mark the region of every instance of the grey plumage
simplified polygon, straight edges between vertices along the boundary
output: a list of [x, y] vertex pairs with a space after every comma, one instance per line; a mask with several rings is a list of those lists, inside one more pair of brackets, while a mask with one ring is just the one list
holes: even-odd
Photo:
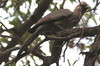
[[54, 34], [64, 29], [71, 28], [77, 25], [80, 20], [82, 16], [86, 11], [88, 6], [86, 2], [81, 2], [81, 4], [77, 5], [74, 11], [72, 12], [68, 9], [60, 9], [57, 11], [55, 11], [40, 19], [35, 25], [35, 26], [32, 27], [29, 31], [31, 34], [32, 32], [32, 35], [26, 42], [22, 47], [19, 52], [17, 56], [18, 58], [19, 54], [20, 56], [22, 52], [25, 51], [32, 42], [34, 40], [35, 40], [36, 37], [38, 37], [38, 35], [43, 34], [49, 34], [47, 33], [52, 34]]
[[[52, 31], [51, 32], [61, 31], [60, 30], [68, 28], [72, 28], [73, 26], [77, 25], [82, 16], [87, 9], [88, 6], [86, 2], [81, 2], [81, 7], [80, 4], [76, 6], [75, 10], [72, 12], [68, 9], [60, 9], [57, 11], [53, 12], [42, 18], [36, 23], [34, 27], [29, 30], [30, 33], [34, 33], [37, 29], [38, 30], [39, 27], [42, 27], [41, 30], [39, 33], [39, 34], [48, 32]], [[45, 28], [44, 31], [42, 28]], [[47, 31], [45, 30], [48, 29]], [[43, 27], [42, 26], [43, 24]], [[50, 29], [52, 30], [49, 30]]]

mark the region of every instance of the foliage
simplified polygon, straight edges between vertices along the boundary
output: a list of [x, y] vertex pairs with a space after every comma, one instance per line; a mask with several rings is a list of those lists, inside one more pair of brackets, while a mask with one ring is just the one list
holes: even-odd
[[[0, 20], [3, 24], [4, 23], [8, 30], [13, 30], [17, 28], [21, 25], [25, 23], [32, 15], [35, 10], [37, 6], [38, 5], [40, 4], [42, 0], [0, 0], [0, 8], [1, 12], [5, 13], [5, 15], [0, 15]], [[96, 9], [95, 13], [92, 11], [88, 13], [86, 13], [80, 22], [80, 24], [76, 27], [87, 27], [91, 26], [89, 24], [90, 22], [88, 21], [90, 21], [96, 25], [94, 26], [98, 25], [98, 22], [97, 15], [99, 15], [98, 18], [99, 16], [99, 20], [100, 22], [100, 14], [96, 13], [97, 11]], [[64, 6], [66, 6], [66, 2], [69, 0], [54, 0], [50, 5], [47, 11], [51, 12], [59, 9], [64, 9]], [[88, 43], [89, 45], [88, 47], [86, 44], [87, 43], [85, 43], [82, 41], [79, 42], [77, 46], [81, 51], [83, 51], [88, 48], [88, 49], [90, 48], [90, 43], [91, 45], [94, 40], [94, 38], [87, 37], [83, 39], [82, 37], [83, 40], [88, 40], [87, 45]], [[5, 50], [6, 46], [4, 46], [4, 44], [5, 42], [8, 46], [8, 44], [11, 40], [11, 37], [9, 40], [9, 37], [3, 37], [1, 36], [0, 39], [0, 47], [1, 51], [0, 52], [3, 52]], [[0, 25], [0, 35], [3, 35], [6, 34], [4, 35], [11, 36], [15, 36], [13, 35], [12, 34], [12, 33], [7, 31], [1, 23]], [[26, 38], [29, 38], [30, 34], [26, 32], [22, 37], [20, 37], [23, 42], [24, 42], [28, 39]], [[77, 39], [73, 39], [70, 41], [73, 41], [73, 44], [69, 44], [68, 47], [72, 48], [76, 47], [74, 46], [77, 42], [76, 43]], [[41, 41], [41, 38], [39, 37], [32, 43], [35, 45], [40, 41]], [[46, 55], [45, 51], [44, 53], [43, 51], [40, 46], [38, 50], [41, 54]], [[34, 55], [30, 55], [30, 56], [34, 61], [35, 66], [39, 66], [38, 65], [35, 61], [37, 60], [34, 59]], [[70, 0], [72, 6], [74, 3], [78, 3], [78, 1], [77, 0]], [[26, 62], [27, 62], [26, 64], [30, 66], [29, 62], [30, 63], [26, 58]], [[19, 43], [16, 44], [19, 46], [23, 45], [19, 42]], [[97, 0], [92, 0], [94, 4], [95, 4]], [[74, 66], [77, 61], [75, 61], [72, 66]], [[71, 66], [70, 62], [68, 59], [69, 66]], [[32, 45], [28, 48], [33, 48], [33, 45]], [[14, 55], [11, 55], [10, 58], [13, 59], [12, 56]], [[5, 31], [9, 33], [4, 33]], [[14, 66], [12, 65], [14, 64], [10, 65], [10, 66]], [[60, 4], [58, 3], [61, 2]], [[16, 31], [15, 32], [17, 35]], [[2, 61], [5, 62], [7, 61]], [[92, 6], [91, 8], [93, 8]], [[10, 25], [10, 29], [9, 27]], [[14, 39], [13, 37], [12, 39]], [[70, 10], [70, 7], [69, 8]], [[98, 10], [98, 7], [97, 8]], [[9, 25], [6, 25], [7, 24]]]

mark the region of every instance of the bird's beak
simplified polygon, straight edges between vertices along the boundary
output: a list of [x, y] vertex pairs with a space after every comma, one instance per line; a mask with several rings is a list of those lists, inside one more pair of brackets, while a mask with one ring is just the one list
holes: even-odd
[[91, 8], [89, 5], [85, 7], [86, 11], [90, 10]]

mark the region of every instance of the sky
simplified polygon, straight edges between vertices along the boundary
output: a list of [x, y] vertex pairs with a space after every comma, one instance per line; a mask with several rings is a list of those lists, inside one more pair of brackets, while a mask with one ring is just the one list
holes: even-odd
[[[68, 66], [68, 64], [67, 60], [69, 59], [70, 63], [73, 64], [75, 60], [78, 60], [74, 66], [83, 66], [84, 61], [84, 57], [86, 56], [82, 55], [79, 55], [80, 52], [78, 48], [77, 47], [71, 48], [68, 47], [65, 56], [66, 54], [65, 58], [65, 62], [63, 62], [63, 57], [60, 58], [60, 65], [64, 66]], [[7, 19], [2, 19], [4, 18], [10, 15], [8, 14], [1, 9], [0, 8], [0, 13], [1, 11], [0, 16], [4, 16], [3, 17], [3, 18], [1, 18], [0, 17], [0, 21], [4, 23], [6, 27], [7, 25], [7, 28], [11, 28], [14, 26], [10, 25], [9, 26], [9, 21], [7, 21], [10, 20], [12, 20], [14, 18], [12, 17], [7, 20], [5, 20]], [[78, 3], [73, 3], [73, 4], [68, 0], [67, 0], [64, 6], [64, 9], [71, 9], [69, 10], [73, 11], [75, 7], [77, 4]], [[40, 48], [49, 56], [50, 56], [49, 49], [49, 47], [48, 42], [45, 42], [42, 46], [44, 47]], [[85, 1], [86, 2], [92, 7], [94, 7], [95, 4], [91, 1], [93, 0], [82, 0], [80, 1]], [[33, 4], [34, 3], [31, 8], [30, 10], [32, 13], [33, 9], [34, 11], [37, 6], [34, 2], [36, 1], [33, 0]], [[96, 25], [91, 19], [88, 24], [89, 24], [91, 28], [91, 26], [96, 26]], [[28, 2], [26, 7], [24, 7], [25, 5], [24, 3], [23, 6], [21, 8], [24, 13], [26, 10], [24, 10], [28, 8]], [[99, 19], [100, 15], [100, 14], [99, 14], [97, 16], [96, 14], [96, 19], [98, 22], [98, 26], [100, 24], [99, 20], [100, 21]], [[62, 0], [54, 0], [54, 2], [58, 2], [56, 3], [61, 4]], [[34, 66], [32, 59], [29, 57], [28, 58], [30, 61], [31, 59], [30, 64], [33, 66]], [[98, 14], [100, 12], [100, 7], [99, 9], [100, 6], [98, 6], [96, 13], [97, 12]], [[36, 62], [39, 63], [40, 62], [38, 58], [36, 56], [35, 58], [37, 59]], [[49, 13], [51, 12], [47, 11], [46, 12], [44, 15], [44, 16]], [[10, 9], [9, 12], [13, 12], [13, 9]], [[83, 42], [87, 42], [89, 41], [83, 40], [81, 41]], [[7, 5], [8, 5], [12, 2], [8, 2]], [[57, 66], [54, 64], [50, 65], [53, 66]], [[90, 49], [87, 49], [83, 51], [87, 51]], [[19, 62], [18, 62], [18, 63], [22, 64]], [[15, 65], [18, 66], [18, 65], [19, 64]], [[40, 65], [42, 62], [41, 60], [41, 62]], [[65, 49], [65, 46], [64, 47]], [[14, 53], [15, 55], [15, 52]]]

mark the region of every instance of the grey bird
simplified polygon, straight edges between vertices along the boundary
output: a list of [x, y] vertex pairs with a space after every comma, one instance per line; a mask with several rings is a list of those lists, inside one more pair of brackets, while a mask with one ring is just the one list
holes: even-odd
[[27, 51], [26, 50], [30, 44], [31, 44], [34, 39], [35, 41], [35, 37], [36, 39], [39, 35], [54, 34], [55, 34], [60, 31], [64, 29], [72, 28], [78, 24], [81, 18], [88, 8], [89, 6], [86, 2], [82, 1], [81, 3], [80, 1], [80, 4], [76, 6], [76, 7], [72, 13], [69, 9], [60, 9], [51, 13], [46, 16], [42, 18], [30, 29], [29, 30], [30, 33], [32, 33], [32, 35], [25, 43], [21, 48], [17, 56], [17, 57], [21, 55], [23, 51]]

